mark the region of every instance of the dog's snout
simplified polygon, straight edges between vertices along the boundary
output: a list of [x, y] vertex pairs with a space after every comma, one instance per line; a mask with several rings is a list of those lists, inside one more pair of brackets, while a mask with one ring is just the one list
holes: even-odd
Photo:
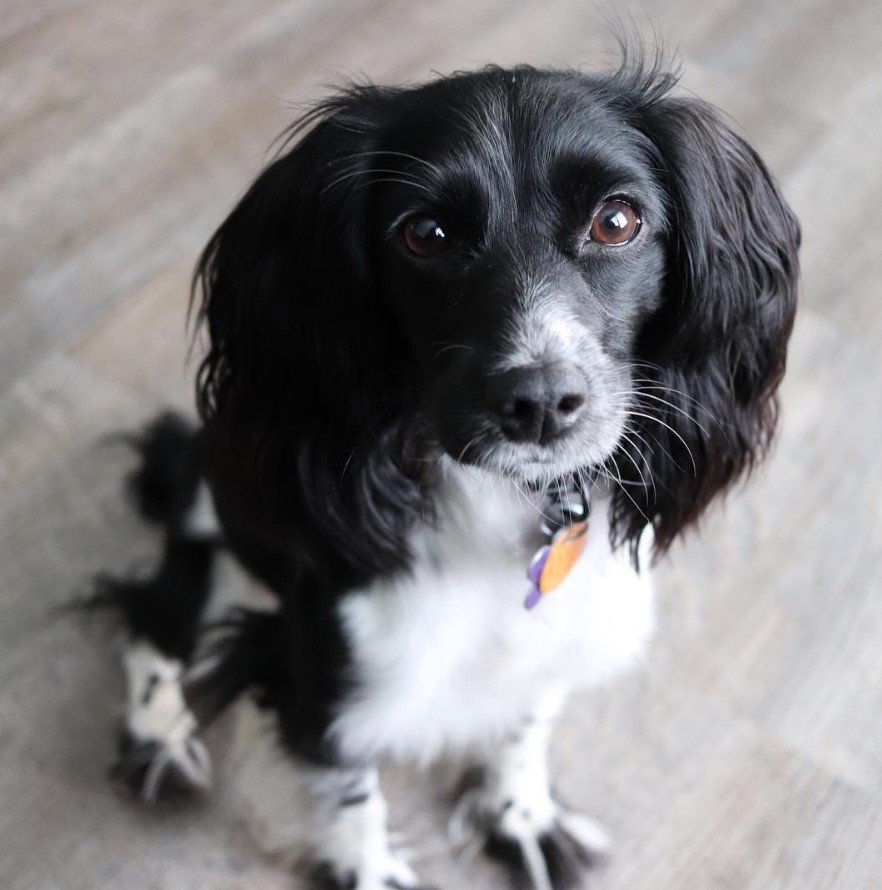
[[584, 408], [587, 398], [587, 386], [583, 376], [576, 367], [568, 364], [557, 364], [523, 367], [492, 376], [489, 383], [489, 397], [492, 408], [506, 437], [512, 441], [545, 444], [563, 435], [573, 427]]

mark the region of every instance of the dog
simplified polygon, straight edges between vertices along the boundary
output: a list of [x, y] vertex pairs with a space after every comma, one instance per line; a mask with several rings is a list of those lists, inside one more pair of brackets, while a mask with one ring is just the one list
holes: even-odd
[[[796, 307], [799, 225], [762, 160], [710, 104], [675, 94], [676, 76], [660, 62], [627, 56], [609, 73], [490, 67], [406, 88], [353, 84], [321, 102], [284, 135], [282, 147], [212, 237], [197, 266], [193, 296], [210, 344], [198, 375], [199, 429], [166, 414], [136, 441], [143, 460], [129, 481], [142, 514], [165, 529], [164, 557], [147, 580], [102, 578], [98, 597], [121, 608], [127, 624], [129, 702], [116, 773], [147, 799], [209, 784], [211, 766], [198, 729], [248, 689], [272, 735], [253, 742], [281, 765], [273, 789], [294, 799], [284, 842], [307, 853], [319, 884], [335, 888], [417, 888], [417, 876], [390, 844], [377, 767], [387, 759], [426, 762], [455, 751], [476, 763], [456, 813], [521, 882], [538, 890], [573, 886], [608, 844], [600, 825], [562, 806], [551, 793], [545, 753], [551, 727], [571, 689], [597, 687], [639, 662], [655, 625], [648, 567], [766, 453], [777, 422], [776, 396]], [[235, 609], [205, 633], [213, 557], [223, 546], [277, 598], [273, 609]]]

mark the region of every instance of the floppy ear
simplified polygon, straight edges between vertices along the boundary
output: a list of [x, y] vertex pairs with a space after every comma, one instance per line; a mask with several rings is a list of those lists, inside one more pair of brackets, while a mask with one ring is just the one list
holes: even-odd
[[357, 187], [374, 136], [371, 109], [378, 99], [371, 88], [357, 88], [322, 103], [288, 131], [284, 148], [304, 130], [310, 130], [295, 146], [271, 163], [260, 175], [210, 240], [197, 265], [195, 286], [202, 294], [200, 315], [209, 333], [210, 349], [199, 371], [199, 405], [205, 419], [234, 407], [244, 410], [269, 397], [276, 405], [290, 398], [296, 401], [301, 416], [310, 419], [312, 406], [319, 404], [335, 373], [347, 372], [353, 343], [332, 334], [344, 329], [352, 313], [364, 314], [370, 286], [364, 227], [365, 192]]
[[634, 546], [648, 520], [655, 530], [656, 551], [664, 551], [687, 525], [694, 521], [713, 497], [749, 470], [766, 452], [777, 420], [776, 390], [784, 372], [787, 344], [795, 311], [800, 233], [797, 222], [760, 157], [722, 121], [717, 111], [699, 100], [655, 96], [639, 110], [639, 126], [650, 145], [651, 162], [658, 171], [668, 200], [667, 267], [662, 308], [644, 330], [640, 341], [635, 426], [647, 444], [634, 459], [642, 466], [646, 487], [627, 457], [616, 462], [630, 485], [617, 493], [614, 508], [615, 532]]
[[390, 90], [358, 85], [319, 105], [289, 132], [285, 147], [306, 128], [307, 134], [263, 171], [208, 243], [195, 270], [194, 294], [201, 294], [200, 318], [209, 334], [209, 350], [199, 371], [198, 399], [212, 453], [224, 453], [219, 488], [238, 486], [236, 511], [271, 517], [293, 542], [301, 534], [319, 538], [345, 540], [348, 552], [369, 562], [387, 549], [397, 550], [396, 523], [386, 514], [397, 501], [407, 502], [398, 486], [405, 486], [396, 463], [394, 384], [396, 341], [372, 286], [369, 166], [379, 127], [379, 109]]

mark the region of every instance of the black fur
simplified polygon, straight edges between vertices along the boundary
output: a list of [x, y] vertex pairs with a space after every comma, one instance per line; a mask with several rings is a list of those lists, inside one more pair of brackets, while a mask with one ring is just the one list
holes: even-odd
[[358, 878], [356, 872], [350, 872], [341, 878], [337, 876], [331, 863], [321, 863], [312, 870], [310, 877], [311, 885], [317, 890], [357, 890]]
[[159, 416], [147, 426], [141, 434], [128, 439], [141, 459], [127, 479], [127, 491], [141, 516], [148, 521], [166, 527], [178, 527], [194, 497], [200, 474], [194, 443], [195, 427], [178, 414], [167, 412]]
[[164, 655], [186, 661], [193, 652], [198, 634], [199, 619], [210, 592], [215, 546], [210, 543], [169, 536], [166, 541], [161, 562], [156, 572], [146, 579], [117, 577], [102, 575], [96, 579], [93, 605], [113, 607], [122, 613], [129, 633], [133, 638], [150, 640]]
[[[637, 504], [620, 492], [614, 505], [617, 537], [634, 545], [648, 520], [654, 528], [656, 552], [663, 552], [712, 500], [764, 456], [774, 433], [777, 417], [776, 390], [784, 372], [787, 344], [795, 315], [800, 235], [798, 225], [761, 159], [747, 143], [729, 128], [715, 109], [699, 100], [666, 97], [641, 109], [639, 94], [625, 102], [637, 110], [635, 122], [653, 143], [652, 162], [658, 167], [671, 213], [665, 298], [660, 312], [641, 333], [637, 359], [644, 362], [643, 375], [657, 386], [640, 405], [667, 425], [638, 418], [638, 430], [657, 448], [642, 450], [638, 459], [655, 481], [655, 488], [633, 484], [627, 488]], [[634, 483], [639, 482], [632, 462], [627, 458], [616, 461], [622, 476]], [[666, 407], [650, 397], [655, 393], [675, 403]]]
[[[331, 863], [322, 863], [313, 869], [310, 877], [312, 886], [317, 890], [358, 890], [358, 874], [349, 871], [344, 877], [337, 877]], [[383, 885], [391, 890], [437, 890], [437, 888], [426, 886], [415, 887], [411, 886], [406, 887], [394, 879], [389, 877]]]
[[277, 613], [239, 609], [215, 627], [219, 634], [207, 648], [206, 660], [217, 663], [213, 669], [188, 687], [187, 698], [202, 723], [209, 721], [247, 687], [254, 687], [259, 705], [277, 712], [281, 737], [291, 750], [317, 763], [334, 763], [334, 752], [327, 747], [324, 733], [333, 715], [334, 705], [348, 688], [347, 664], [341, 630], [327, 603], [319, 598], [295, 608], [284, 608]]
[[186, 662], [193, 653], [199, 631], [199, 621], [211, 590], [212, 570], [218, 540], [190, 537], [183, 526], [184, 518], [194, 499], [200, 475], [194, 428], [181, 417], [168, 413], [160, 416], [130, 440], [141, 460], [127, 479], [127, 489], [142, 517], [164, 528], [165, 539], [161, 560], [153, 574], [146, 578], [100, 575], [96, 578], [94, 594], [88, 604], [93, 607], [111, 607], [120, 612], [131, 637], [149, 641], [166, 655]]
[[[602, 864], [603, 860], [583, 845], [559, 825], [555, 825], [552, 829], [540, 835], [538, 841], [541, 853], [554, 890], [572, 890], [582, 887], [586, 870]], [[484, 849], [487, 854], [507, 869], [515, 886], [528, 890], [532, 888], [524, 852], [520, 843], [514, 839], [497, 831], [491, 831], [487, 836]]]

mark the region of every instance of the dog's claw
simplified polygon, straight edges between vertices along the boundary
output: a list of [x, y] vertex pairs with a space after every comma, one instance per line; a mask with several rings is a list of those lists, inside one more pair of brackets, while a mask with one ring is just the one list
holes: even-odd
[[451, 839], [463, 846], [473, 840], [482, 841], [485, 852], [508, 868], [516, 886], [539, 890], [569, 890], [581, 886], [586, 870], [600, 865], [606, 860], [611, 844], [608, 834], [602, 827], [589, 817], [566, 810], [554, 803], [554, 814], [550, 822], [536, 822], [528, 808], [520, 807], [511, 802], [500, 810], [491, 807], [479, 786], [468, 788], [454, 810], [449, 826]]
[[513, 835], [498, 829], [493, 829], [486, 835], [485, 850], [487, 854], [507, 867], [512, 873], [516, 884], [536, 890], [572, 890], [581, 886], [586, 871], [601, 864], [606, 859], [606, 848], [602, 851], [593, 845], [588, 845], [560, 821], [556, 820], [552, 826], [534, 834]]
[[354, 869], [341, 869], [328, 862], [320, 863], [312, 873], [313, 886], [318, 890], [434, 890], [436, 889], [420, 883], [408, 865], [402, 861], [397, 861], [391, 865], [392, 872], [382, 875], [360, 873]]
[[194, 734], [189, 735], [179, 744], [171, 744], [161, 739], [141, 738], [125, 727], [120, 733], [118, 746], [119, 756], [111, 771], [111, 777], [125, 786], [134, 794], [150, 804], [163, 800], [192, 796], [208, 789], [211, 784], [211, 764], [209, 754], [201, 740]]

